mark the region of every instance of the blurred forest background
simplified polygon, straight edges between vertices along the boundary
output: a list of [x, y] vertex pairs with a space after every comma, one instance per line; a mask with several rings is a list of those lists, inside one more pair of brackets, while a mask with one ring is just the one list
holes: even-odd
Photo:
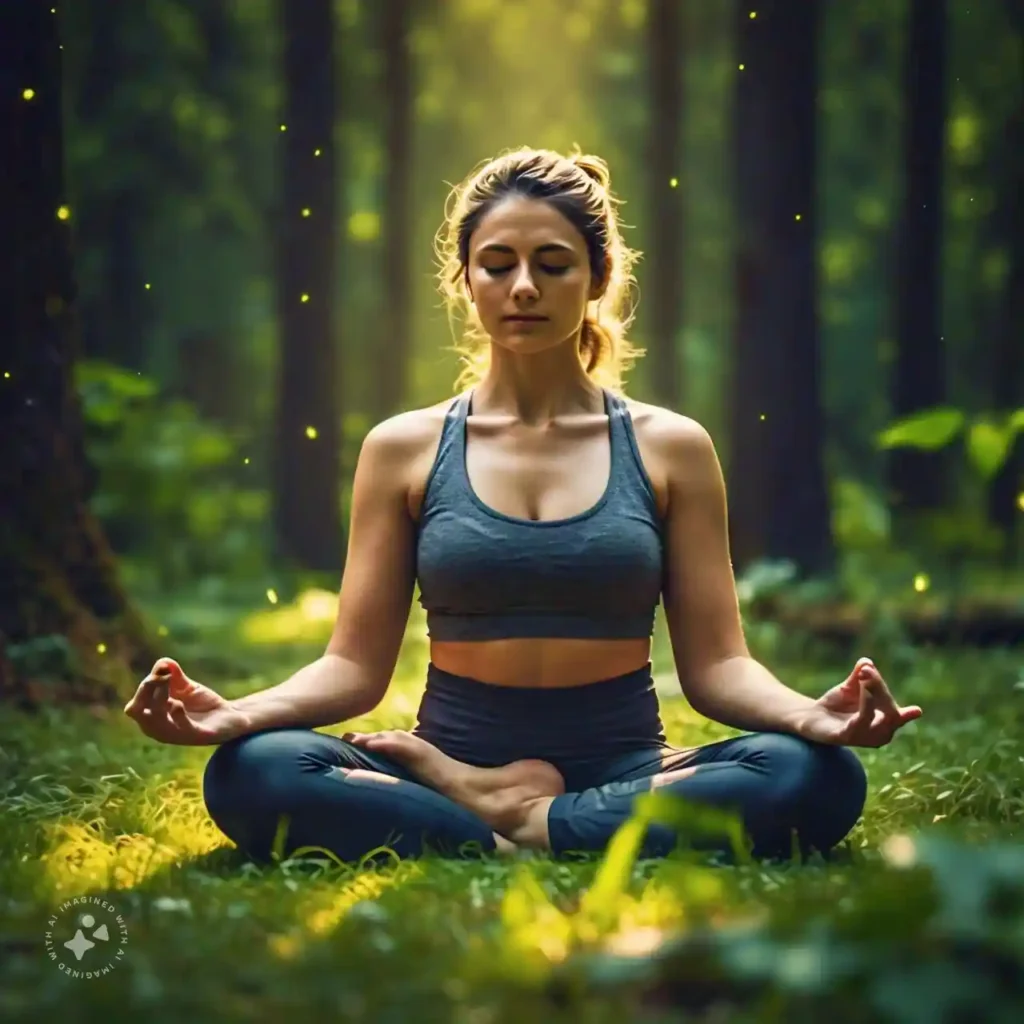
[[[8, 681], [57, 633], [110, 655], [118, 639], [104, 623], [127, 608], [119, 587], [145, 599], [286, 600], [312, 581], [333, 590], [343, 563], [350, 480], [362, 438], [380, 418], [450, 396], [457, 369], [448, 319], [436, 291], [433, 243], [451, 186], [485, 158], [519, 144], [594, 152], [608, 159], [631, 246], [642, 251], [635, 339], [648, 353], [628, 379], [627, 394], [690, 414], [712, 430], [728, 474], [735, 562], [748, 608], [785, 594], [804, 596], [773, 611], [845, 639], [862, 635], [883, 602], [893, 602], [911, 639], [1019, 640], [1024, 628], [1020, 565], [1024, 541], [1024, 1], [859, 0], [814, 4], [657, 0], [305, 0], [152, 0], [132, 5], [80, 0], [51, 8], [56, 27], [24, 19], [4, 77], [6, 136], [27, 141], [2, 191], [5, 221], [29, 259], [16, 271], [1, 409], [16, 450], [57, 422], [80, 455], [38, 466], [16, 456], [5, 474], [4, 621]], [[46, 385], [55, 354], [69, 368], [81, 418], [56, 416], [64, 392]], [[140, 627], [125, 656], [141, 664], [152, 650]]]
[[[282, 1021], [300, 1012], [350, 1021], [480, 1024], [691, 1020], [932, 1022], [1024, 1020], [1024, 674], [1024, 0], [3, 0], [0, 4], [0, 847], [0, 1018]], [[345, 865], [287, 859], [262, 869], [225, 844], [201, 797], [208, 748], [155, 744], [116, 711], [161, 654], [230, 698], [277, 683], [322, 654], [335, 614], [354, 464], [365, 433], [383, 416], [450, 397], [457, 371], [448, 319], [435, 289], [433, 243], [451, 186], [484, 159], [521, 144], [594, 152], [608, 159], [631, 246], [642, 251], [635, 340], [649, 352], [627, 381], [627, 394], [691, 414], [712, 432], [727, 472], [734, 557], [750, 648], [788, 683], [816, 697], [847, 673], [854, 654], [874, 657], [899, 699], [927, 712], [885, 748], [857, 750], [870, 777], [867, 810], [836, 864], [718, 866], [636, 860], [636, 817], [597, 864], [518, 859]], [[71, 896], [106, 894], [129, 923], [130, 945], [112, 980], [63, 977], [44, 951]], [[394, 682], [373, 712], [331, 730], [411, 727], [428, 657], [423, 612], [414, 602]], [[661, 618], [651, 658], [669, 742], [689, 747], [731, 734], [683, 700]]]

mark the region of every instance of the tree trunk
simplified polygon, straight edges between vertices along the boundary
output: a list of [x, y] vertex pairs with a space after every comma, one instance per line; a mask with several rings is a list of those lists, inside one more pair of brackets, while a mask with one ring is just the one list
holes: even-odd
[[830, 571], [834, 558], [823, 456], [824, 428], [821, 387], [815, 209], [817, 56], [820, 9], [816, 2], [791, 3], [785, 0], [758, 3], [756, 20], [744, 6], [739, 9], [735, 134], [737, 252], [736, 259], [737, 315], [733, 347], [730, 480], [731, 540], [735, 566], [742, 567], [759, 558], [792, 559], [802, 576]]
[[[1024, 407], [1024, 110], [1019, 105], [1013, 112], [1002, 134], [998, 175], [998, 206], [993, 221], [1008, 256], [1009, 268], [996, 320], [996, 359], [993, 394], [995, 407], [1005, 412]], [[1006, 540], [1005, 553], [1008, 561], [1018, 563], [1020, 556], [1019, 539], [1024, 510], [1018, 503], [1024, 490], [1024, 432], [1018, 434], [1004, 465], [994, 482], [990, 494], [990, 520], [1001, 529]], [[1024, 34], [1024, 1], [1008, 0], [1007, 7], [1010, 20], [1019, 36]]]
[[[145, 369], [145, 341], [150, 323], [150, 309], [138, 240], [149, 218], [149, 204], [144, 194], [151, 186], [143, 181], [128, 182], [123, 175], [115, 174], [114, 181], [126, 182], [123, 187], [109, 186], [77, 215], [78, 238], [87, 240], [99, 255], [101, 267], [95, 277], [94, 294], [83, 294], [79, 301], [83, 356], [102, 359], [133, 370]], [[116, 125], [124, 122], [124, 115], [111, 114], [117, 95], [138, 68], [139, 58], [130, 52], [127, 40], [132, 38], [129, 10], [117, 4], [92, 4], [88, 21], [81, 26], [86, 29], [84, 68], [72, 115], [86, 130], [105, 136], [113, 149], [132, 138], [138, 146], [141, 141]]]
[[375, 416], [378, 421], [401, 410], [405, 399], [412, 351], [411, 322], [412, 303], [410, 267], [410, 238], [412, 234], [412, 175], [413, 97], [412, 65], [409, 48], [410, 0], [390, 0], [376, 9], [384, 61], [384, 135], [385, 169], [383, 204], [383, 257], [386, 299], [381, 312], [382, 331], [377, 348]]
[[649, 58], [648, 181], [650, 238], [649, 280], [650, 286], [648, 297], [651, 374], [650, 382], [655, 401], [671, 409], [681, 409], [683, 391], [681, 350], [684, 321], [681, 297], [684, 288], [683, 270], [684, 191], [682, 160], [684, 103], [684, 63], [682, 49], [682, 6], [679, 0], [652, 0], [648, 8], [647, 41]]
[[335, 570], [344, 553], [340, 515], [340, 414], [334, 315], [337, 215], [334, 132], [335, 128], [334, 20], [331, 0], [309, 0], [301, 4], [281, 0], [279, 7], [284, 49], [285, 107], [282, 117], [282, 173], [278, 230], [276, 282], [280, 341], [273, 468], [273, 520], [276, 554], [305, 569]]
[[124, 695], [130, 673], [147, 670], [155, 655], [118, 582], [115, 559], [85, 497], [85, 460], [81, 414], [72, 376], [77, 330], [70, 233], [73, 216], [66, 217], [63, 163], [61, 92], [62, 81], [57, 19], [46, 4], [19, 0], [0, 6], [0, 127], [6, 151], [0, 166], [0, 237], [5, 238], [0, 330], [5, 343], [0, 370], [0, 434], [7, 442], [0, 468], [0, 698], [26, 705], [65, 700], [104, 702]]
[[[904, 76], [905, 100], [904, 195], [897, 239], [897, 290], [895, 298], [896, 358], [892, 383], [892, 410], [894, 419], [945, 403], [947, 393], [941, 325], [943, 174], [947, 104], [946, 74], [947, 0], [912, 0]], [[918, 512], [941, 507], [946, 496], [947, 454], [900, 448], [891, 450], [888, 467], [890, 499], [896, 511]]]

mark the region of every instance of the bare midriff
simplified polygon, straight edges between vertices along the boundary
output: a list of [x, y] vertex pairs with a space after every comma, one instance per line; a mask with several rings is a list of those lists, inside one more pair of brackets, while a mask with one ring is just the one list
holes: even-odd
[[430, 661], [442, 671], [498, 686], [551, 688], [580, 686], [633, 672], [646, 666], [650, 658], [651, 644], [649, 639], [602, 640], [546, 638], [516, 638], [473, 642], [432, 641], [430, 645]]

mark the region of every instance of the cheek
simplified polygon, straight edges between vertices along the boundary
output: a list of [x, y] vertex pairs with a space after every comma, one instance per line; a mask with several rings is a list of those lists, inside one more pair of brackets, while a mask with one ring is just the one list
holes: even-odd
[[473, 300], [479, 314], [486, 316], [489, 310], [502, 307], [506, 299], [504, 282], [500, 279], [495, 279], [485, 275], [474, 275], [470, 280]]

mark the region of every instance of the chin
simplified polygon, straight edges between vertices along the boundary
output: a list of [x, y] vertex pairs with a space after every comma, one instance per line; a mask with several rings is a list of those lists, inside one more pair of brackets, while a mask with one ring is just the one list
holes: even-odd
[[544, 337], [533, 335], [521, 334], [517, 331], [513, 332], [504, 331], [499, 337], [493, 339], [498, 346], [512, 353], [524, 355], [535, 354], [552, 350], [558, 347], [559, 342], [552, 340], [550, 336]]

